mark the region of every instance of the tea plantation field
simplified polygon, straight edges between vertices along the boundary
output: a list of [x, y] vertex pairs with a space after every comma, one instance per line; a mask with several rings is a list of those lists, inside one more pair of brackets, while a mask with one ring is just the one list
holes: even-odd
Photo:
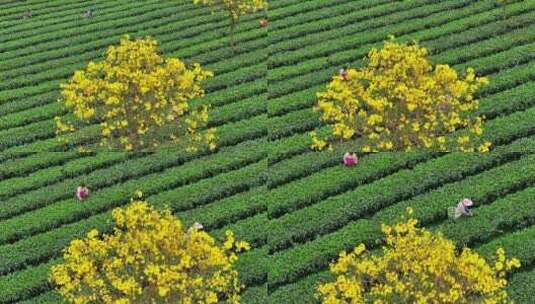
[[[514, 1], [505, 7], [498, 7], [495, 1], [425, 1], [304, 1], [300, 6], [311, 11], [271, 22], [268, 34], [270, 49], [268, 60], [268, 137], [275, 141], [269, 154], [268, 199], [268, 289], [272, 303], [314, 303], [314, 285], [329, 277], [328, 264], [344, 249], [349, 250], [359, 243], [375, 248], [375, 240], [381, 237], [380, 223], [393, 221], [410, 205], [421, 223], [488, 256], [503, 245], [508, 253], [520, 257], [524, 266], [512, 279], [510, 294], [519, 303], [533, 303], [532, 289], [535, 285], [533, 228], [535, 193], [534, 137], [535, 123], [534, 74], [535, 52], [534, 1]], [[428, 48], [434, 61], [449, 64], [460, 71], [470, 67], [491, 79], [491, 84], [480, 92], [481, 106], [479, 111], [487, 117], [485, 136], [494, 143], [495, 148], [489, 155], [450, 154], [381, 153], [364, 156], [355, 170], [340, 166], [340, 152], [311, 153], [307, 147], [307, 131], [316, 128], [324, 129], [311, 108], [316, 100], [315, 96], [341, 67], [361, 65], [363, 57], [371, 47], [380, 45], [388, 34], [392, 34], [402, 41], [418, 40], [422, 46]], [[463, 197], [470, 197], [478, 202], [474, 217], [454, 223], [447, 220], [447, 208]], [[278, 12], [269, 11], [270, 18], [279, 17]]]
[[[111, 209], [127, 204], [133, 192], [139, 188], [153, 205], [170, 207], [187, 226], [200, 221], [211, 234], [221, 237], [228, 228], [254, 247], [239, 258], [240, 279], [246, 286], [241, 303], [315, 303], [315, 284], [329, 278], [328, 267], [341, 250], [363, 243], [373, 249], [381, 236], [380, 223], [393, 221], [410, 205], [421, 224], [490, 257], [499, 246], [520, 259], [523, 266], [512, 275], [508, 292], [517, 303], [534, 303], [535, 275], [535, 153], [535, 0], [511, 1], [503, 7], [494, 0], [328, 0], [272, 0], [268, 10], [243, 17], [236, 33], [237, 48], [233, 51], [228, 47], [228, 22], [224, 15], [185, 0], [58, 0], [0, 1], [0, 303], [61, 303], [48, 280], [49, 268], [60, 260], [62, 250], [73, 239], [83, 237], [89, 230], [112, 231]], [[316, 128], [321, 132], [327, 131], [312, 108], [320, 92], [341, 67], [362, 65], [362, 58], [391, 34], [401, 41], [417, 40], [430, 51], [432, 61], [448, 64], [460, 71], [472, 67], [491, 82], [478, 93], [481, 103], [478, 113], [486, 116], [484, 137], [494, 144], [490, 153], [379, 153], [363, 155], [355, 168], [340, 166], [341, 155], [355, 143], [349, 143], [334, 151], [311, 152], [308, 132]], [[61, 84], [92, 60], [102, 59], [107, 46], [118, 43], [123, 33], [136, 37], [150, 36], [158, 40], [166, 56], [177, 57], [189, 63], [198, 62], [216, 75], [205, 83], [206, 96], [193, 104], [211, 103], [209, 126], [218, 129], [219, 145], [215, 152], [191, 154], [162, 152], [150, 153], [103, 152], [82, 154], [55, 139], [54, 116], [68, 116], [57, 102]], [[475, 201], [474, 216], [456, 222], [448, 221], [446, 210], [464, 196]], [[96, 142], [98, 132], [96, 124], [74, 134], [73, 142]], [[85, 183], [93, 193], [81, 203], [73, 195], [78, 184]], [[81, 15], [90, 8], [95, 16], [87, 19]], [[270, 21], [267, 27], [258, 26], [263, 17]], [[34, 14], [30, 19], [21, 18], [28, 9]]]
[[[226, 18], [211, 14], [210, 10], [186, 1], [36, 1], [3, 3], [0, 7], [1, 24], [0, 61], [0, 148], [1, 152], [0, 213], [0, 303], [23, 301], [57, 303], [58, 299], [47, 281], [49, 267], [58, 261], [62, 249], [74, 238], [81, 238], [93, 226], [105, 232], [111, 229], [111, 210], [128, 202], [134, 190], [139, 188], [153, 205], [167, 205], [189, 225], [196, 221], [200, 222], [212, 233], [219, 236], [227, 229], [234, 231], [238, 238], [249, 240], [256, 249], [242, 256], [240, 263], [242, 280], [253, 294], [265, 281], [267, 274], [253, 265], [261, 265], [267, 255], [264, 228], [267, 224], [266, 207], [262, 198], [265, 194], [265, 170], [267, 166], [266, 47], [267, 30], [258, 26], [258, 16], [245, 18], [236, 37], [241, 48], [234, 54], [229, 50], [226, 34], [227, 23]], [[166, 55], [181, 58], [188, 62], [197, 62], [217, 75], [204, 85], [208, 96], [197, 102], [212, 103], [212, 110], [209, 125], [217, 127], [220, 138], [217, 154], [185, 155], [166, 153], [140, 154], [114, 152], [91, 154], [78, 153], [54, 140], [54, 115], [66, 115], [56, 101], [59, 95], [59, 85], [89, 61], [101, 58], [109, 45], [117, 43], [123, 33], [138, 37], [150, 35], [159, 41]], [[91, 196], [81, 204], [72, 193], [82, 181], [93, 191]], [[96, 132], [90, 127], [76, 135], [75, 140], [94, 141]], [[285, 15], [295, 14], [298, 8], [280, 4]], [[89, 8], [93, 9], [94, 17], [86, 20], [80, 16]], [[33, 19], [21, 20], [21, 15], [31, 7]]]

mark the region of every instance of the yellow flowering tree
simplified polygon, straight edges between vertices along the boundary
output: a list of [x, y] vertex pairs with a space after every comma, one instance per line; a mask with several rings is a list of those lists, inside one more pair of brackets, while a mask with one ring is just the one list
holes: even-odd
[[249, 249], [249, 245], [245, 242], [235, 240], [233, 234], [228, 230], [224, 243], [220, 246], [209, 234], [194, 227], [185, 230], [180, 221], [172, 216], [170, 211], [159, 212], [143, 201], [135, 200], [128, 207], [114, 209], [113, 216], [116, 226], [112, 235], [100, 235], [95, 229], [89, 232], [86, 239], [72, 241], [64, 251], [64, 262], [52, 267], [50, 279], [64, 298], [71, 303], [216, 303], [223, 298], [230, 303], [239, 303], [239, 293], [242, 287], [238, 281], [238, 273], [233, 267], [238, 258], [237, 252]]
[[516, 258], [506, 259], [503, 248], [498, 249], [494, 262], [490, 263], [470, 249], [465, 248], [458, 254], [453, 242], [445, 238], [439, 233], [433, 233], [421, 228], [416, 227], [417, 221], [411, 218], [406, 221], [390, 226], [383, 224], [382, 229], [387, 241], [380, 253], [367, 252], [363, 244], [359, 245], [351, 253], [342, 252], [337, 262], [332, 264], [330, 268], [336, 280], [317, 286], [318, 296], [324, 304], [363, 303], [385, 304], [393, 303], [444, 304], [448, 303], [463, 304], [472, 304], [483, 303], [487, 304], [510, 303], [505, 288], [507, 283], [506, 275], [511, 269], [520, 267], [520, 263]]
[[250, 12], [255, 12], [267, 8], [268, 4], [268, 0], [193, 0], [193, 4], [201, 4], [205, 5], [210, 6], [215, 10], [219, 10], [223, 11], [228, 15], [230, 23], [230, 31], [229, 36], [231, 48], [235, 46], [234, 35], [236, 27], [239, 23], [240, 17]]
[[128, 35], [120, 39], [120, 45], [108, 47], [105, 60], [98, 62], [90, 62], [85, 69], [76, 71], [68, 83], [60, 85], [62, 89], [60, 103], [73, 114], [71, 121], [56, 116], [56, 130], [61, 139], [66, 139], [62, 136], [74, 131], [76, 126], [92, 123], [99, 123], [102, 137], [101, 146], [113, 149], [135, 150], [152, 149], [166, 142], [171, 142], [178, 146], [194, 151], [206, 145], [211, 149], [215, 148], [216, 135], [213, 127], [200, 133], [199, 128], [205, 127], [208, 119], [208, 106], [204, 105], [193, 109], [189, 100], [205, 95], [200, 83], [207, 78], [213, 76], [212, 72], [202, 70], [198, 63], [189, 68], [179, 59], [162, 57], [159, 53], [158, 43], [149, 37], [131, 41]]
[[[358, 137], [362, 144], [360, 149], [364, 152], [391, 151], [408, 151], [420, 149], [433, 149], [441, 151], [476, 151], [487, 152], [490, 146], [489, 142], [475, 144], [482, 133], [482, 122], [484, 118], [473, 114], [480, 104], [474, 95], [480, 87], [488, 83], [488, 78], [476, 77], [473, 69], [468, 68], [463, 78], [456, 71], [447, 65], [438, 64], [434, 66], [427, 58], [427, 50], [416, 43], [402, 44], [388, 40], [380, 50], [372, 49], [367, 56], [367, 65], [360, 69], [341, 70], [340, 75], [333, 77], [325, 92], [318, 92], [318, 102], [314, 109], [321, 113], [321, 119], [330, 125], [329, 139], [320, 138], [312, 131], [312, 148], [320, 150], [330, 145], [334, 141], [343, 141]], [[455, 136], [447, 135], [462, 128], [464, 132], [460, 132]]]

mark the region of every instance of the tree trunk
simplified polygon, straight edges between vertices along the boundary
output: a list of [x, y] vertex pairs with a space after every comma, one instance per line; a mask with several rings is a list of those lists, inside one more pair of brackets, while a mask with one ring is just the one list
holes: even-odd
[[230, 46], [234, 52], [235, 49], [235, 42], [234, 38], [236, 23], [236, 21], [231, 16], [230, 33], [229, 38], [230, 42]]

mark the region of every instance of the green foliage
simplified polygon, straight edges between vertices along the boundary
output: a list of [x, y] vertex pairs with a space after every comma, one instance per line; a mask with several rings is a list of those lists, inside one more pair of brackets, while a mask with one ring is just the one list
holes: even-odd
[[[157, 41], [151, 38], [132, 40], [127, 35], [121, 38], [119, 46], [110, 46], [107, 51], [105, 61], [89, 62], [86, 68], [76, 71], [70, 80], [61, 86], [62, 97], [59, 101], [74, 117], [78, 124], [99, 122], [101, 130], [100, 145], [113, 150], [118, 148], [130, 151], [153, 149], [168, 141], [181, 146], [189, 152], [195, 152], [203, 145], [207, 145], [211, 151], [215, 149], [215, 129], [211, 128], [201, 133], [197, 130], [205, 126], [208, 119], [208, 104], [195, 109], [190, 105], [191, 99], [202, 97], [205, 93], [200, 83], [214, 74], [209, 71], [204, 71], [197, 62], [191, 68], [177, 58], [165, 58], [161, 56]], [[74, 122], [67, 121], [57, 115], [54, 119], [60, 139], [65, 139], [62, 134], [76, 131]]]
[[197, 4], [201, 4], [211, 6], [214, 11], [221, 11], [227, 14], [230, 20], [230, 31], [229, 35], [231, 48], [235, 46], [234, 35], [236, 27], [239, 23], [241, 16], [252, 12], [253, 13], [259, 10], [266, 9], [268, 5], [268, 0], [193, 0], [193, 3]]

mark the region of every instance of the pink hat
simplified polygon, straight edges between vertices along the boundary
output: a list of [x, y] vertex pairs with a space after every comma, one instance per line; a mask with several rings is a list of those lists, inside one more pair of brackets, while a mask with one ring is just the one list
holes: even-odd
[[472, 200], [468, 198], [465, 198], [462, 200], [462, 204], [467, 207], [471, 206], [473, 205], [473, 201]]

